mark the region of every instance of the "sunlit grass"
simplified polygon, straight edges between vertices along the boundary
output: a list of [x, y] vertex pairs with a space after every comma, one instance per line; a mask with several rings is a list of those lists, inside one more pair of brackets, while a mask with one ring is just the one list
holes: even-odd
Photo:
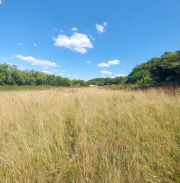
[[85, 89], [54, 89], [31, 91], [4, 91], [0, 92], [0, 182], [5, 183], [22, 183], [81, 182], [90, 182], [94, 183], [99, 182], [117, 183], [122, 182], [136, 183], [143, 182], [154, 182], [171, 183], [180, 182], [180, 153], [179, 149], [180, 143], [180, 95], [173, 96], [154, 90], [145, 93], [139, 92], [116, 91], [100, 89]]

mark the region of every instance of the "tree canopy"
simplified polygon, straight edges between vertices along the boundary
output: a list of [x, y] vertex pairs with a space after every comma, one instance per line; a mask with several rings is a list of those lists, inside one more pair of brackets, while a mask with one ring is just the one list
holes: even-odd
[[61, 77], [62, 76], [49, 75], [41, 72], [31, 71], [23, 71], [16, 68], [18, 67], [14, 66], [10, 66], [5, 63], [4, 64], [0, 64], [0, 85], [20, 85], [18, 86], [27, 85], [43, 85], [60, 86], [64, 86], [68, 87], [69, 86], [73, 86], [73, 81], [67, 78]]
[[164, 53], [161, 57], [152, 59], [147, 62], [137, 66], [132, 71], [128, 76], [127, 81], [127, 83], [134, 83], [138, 84], [142, 86], [150, 86], [168, 84], [179, 85], [180, 83], [180, 51], [175, 51], [177, 52], [168, 52]]
[[102, 86], [107, 85], [130, 84], [134, 84], [145, 87], [156, 86], [167, 84], [174, 85], [180, 85], [180, 50], [175, 52], [168, 52], [164, 53], [161, 57], [152, 58], [152, 59], [142, 64], [135, 67], [132, 71], [127, 77], [103, 78], [95, 78], [88, 81], [78, 80], [71, 80], [67, 78], [59, 76], [47, 74], [41, 72], [33, 71], [24, 71], [20, 70], [15, 66], [11, 66], [5, 63], [0, 64], [0, 85], [16, 85], [20, 86], [25, 85], [39, 85], [62, 86], [66, 87], [77, 86], [75, 87], [93, 85]]

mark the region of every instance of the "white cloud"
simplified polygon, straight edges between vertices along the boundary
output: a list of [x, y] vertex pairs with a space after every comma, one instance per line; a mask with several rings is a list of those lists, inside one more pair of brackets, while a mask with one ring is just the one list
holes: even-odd
[[100, 71], [101, 74], [106, 75], [111, 75], [112, 73], [112, 72], [104, 70]]
[[7, 60], [9, 58], [4, 57], [0, 57], [0, 60]]
[[86, 61], [87, 64], [91, 64], [91, 61]]
[[40, 71], [43, 73], [48, 74], [52, 74], [52, 72], [48, 71]]
[[0, 4], [4, 3], [3, 2], [3, 0], [0, 0]]
[[23, 56], [19, 54], [20, 55], [15, 55], [15, 57], [21, 60], [25, 61], [29, 63], [31, 63], [31, 65], [33, 65], [40, 66], [44, 68], [53, 67], [57, 67], [58, 65], [56, 63], [46, 60], [39, 59], [31, 56]]
[[12, 64], [8, 62], [8, 58], [4, 57], [0, 57], [0, 64], [3, 63], [5, 63], [10, 65]]
[[102, 23], [104, 24], [96, 24], [95, 27], [98, 32], [101, 33], [105, 32], [105, 28], [107, 27], [107, 22]]
[[78, 31], [78, 28], [74, 27], [70, 30], [76, 32]]
[[93, 48], [93, 46], [88, 36], [88, 35], [80, 33], [75, 32], [74, 34], [73, 32], [73, 35], [69, 37], [63, 34], [58, 35], [58, 37], [57, 38], [53, 38], [55, 43], [54, 44], [55, 46], [60, 47], [64, 47], [74, 51], [78, 52], [82, 54], [86, 53], [88, 49]]
[[107, 22], [105, 22], [102, 24], [106, 27], [108, 25]]
[[100, 63], [96, 66], [101, 67], [109, 67], [113, 65], [117, 65], [121, 63], [120, 62], [117, 58], [116, 60], [107, 61], [107, 62]]
[[96, 66], [101, 67], [109, 67], [109, 65], [110, 64], [106, 63], [102, 62], [104, 63], [100, 63]]
[[111, 65], [116, 65], [120, 64], [120, 61], [116, 59], [117, 60], [108, 61], [108, 63], [111, 67]]
[[13, 57], [9, 56], [11, 57], [5, 57], [1, 56], [3, 57], [0, 56], [0, 63], [6, 63], [10, 65], [14, 65], [12, 64], [8, 61], [13, 60]]
[[33, 47], [36, 47], [39, 46], [35, 43], [33, 43]]
[[53, 72], [58, 72], [58, 69], [53, 69]]

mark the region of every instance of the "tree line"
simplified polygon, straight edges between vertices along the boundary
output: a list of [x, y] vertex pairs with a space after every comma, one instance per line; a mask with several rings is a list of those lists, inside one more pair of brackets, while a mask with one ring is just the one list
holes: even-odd
[[129, 75], [125, 77], [105, 78], [98, 78], [92, 79], [88, 81], [78, 80], [71, 80], [67, 78], [35, 71], [24, 71], [20, 70], [15, 66], [11, 66], [5, 63], [0, 64], [0, 85], [16, 85], [20, 86], [27, 85], [39, 85], [62, 86], [67, 87], [80, 86], [97, 85], [97, 86], [125, 84], [134, 84], [145, 87], [156, 86], [167, 84], [174, 85], [180, 85], [180, 50], [175, 52], [168, 52], [164, 53], [161, 57], [157, 57], [153, 58], [145, 63], [142, 64], [135, 67]]
[[41, 85], [60, 86], [68, 87], [75, 86], [83, 86], [85, 82], [81, 80], [71, 80], [67, 78], [59, 76], [52, 75], [43, 73], [44, 72], [30, 71], [23, 71], [16, 68], [18, 67], [14, 66], [11, 66], [5, 63], [1, 64], [0, 65], [0, 85], [16, 85], [20, 86], [27, 85]]
[[157, 57], [153, 58], [147, 62], [140, 65], [136, 66], [128, 76], [127, 79], [126, 83], [130, 83], [137, 84], [141, 86], [147, 86], [147, 87], [151, 86], [166, 85], [166, 84], [173, 85], [180, 85], [180, 51], [175, 51], [177, 52], [168, 52], [164, 53], [161, 57]]

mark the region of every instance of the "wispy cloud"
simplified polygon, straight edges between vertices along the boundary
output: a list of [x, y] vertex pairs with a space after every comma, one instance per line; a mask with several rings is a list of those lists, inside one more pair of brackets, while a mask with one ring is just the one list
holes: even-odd
[[2, 61], [6, 60], [5, 61], [9, 59], [5, 57], [1, 57], [0, 55], [0, 60]]
[[3, 0], [0, 0], [0, 6], [3, 2]]
[[78, 28], [74, 27], [70, 30], [76, 32], [78, 31]]
[[87, 64], [91, 64], [91, 61], [86, 61]]
[[56, 28], [52, 28], [51, 32], [58, 32], [62, 33], [65, 32], [61, 29], [54, 27]]
[[104, 24], [96, 24], [95, 27], [98, 32], [101, 33], [105, 32], [107, 26], [107, 22], [102, 23]]
[[53, 73], [49, 71], [41, 71], [42, 73], [49, 74], [49, 75]]
[[93, 48], [93, 44], [91, 42], [91, 40], [90, 40], [88, 35], [80, 33], [75, 32], [74, 34], [73, 32], [73, 35], [69, 37], [63, 34], [58, 35], [58, 37], [57, 38], [53, 38], [54, 40], [54, 45], [58, 47], [64, 47], [79, 53], [83, 54], [87, 52], [87, 50]]
[[16, 58], [27, 62], [31, 64], [32, 65], [40, 66], [44, 68], [55, 67], [59, 66], [54, 62], [46, 60], [39, 59], [31, 56], [24, 56], [19, 54], [14, 56], [16, 57]]
[[117, 58], [116, 60], [113, 60], [105, 62], [100, 63], [96, 66], [101, 67], [109, 67], [113, 65], [117, 65], [121, 63], [120, 62]]
[[33, 43], [33, 47], [37, 47], [39, 46], [35, 43]]
[[111, 75], [112, 73], [112, 72], [105, 70], [100, 71], [101, 74], [106, 75]]
[[0, 57], [0, 63], [5, 63], [11, 65], [11, 64], [8, 60], [10, 59], [5, 57]]

